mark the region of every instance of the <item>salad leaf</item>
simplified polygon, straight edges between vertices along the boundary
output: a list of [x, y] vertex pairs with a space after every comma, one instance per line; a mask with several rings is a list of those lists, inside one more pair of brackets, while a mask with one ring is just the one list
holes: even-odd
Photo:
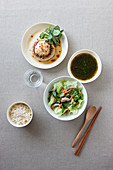
[[48, 38], [46, 37], [44, 37], [44, 40], [48, 40]]
[[83, 94], [81, 94], [83, 93], [79, 94], [80, 99], [84, 100], [83, 99]]
[[56, 91], [53, 91], [52, 93], [55, 98], [56, 96]]
[[66, 109], [67, 108], [69, 107], [69, 102], [64, 102], [63, 105]]
[[59, 97], [63, 97], [64, 96], [64, 92], [63, 92], [59, 94]]
[[80, 99], [79, 98], [77, 107], [78, 109], [82, 107], [84, 101]]
[[40, 35], [40, 38], [43, 39], [44, 37], [44, 33], [43, 31]]
[[68, 81], [64, 82], [64, 85], [68, 87], [66, 88], [71, 87], [77, 88], [78, 84], [77, 81]]
[[58, 30], [54, 30], [53, 33], [54, 36], [58, 36], [60, 33], [60, 31]]
[[63, 114], [62, 109], [63, 108], [59, 108], [57, 106], [54, 110], [55, 113], [59, 116], [61, 116]]
[[59, 45], [58, 41], [55, 37], [54, 35], [52, 38], [52, 39], [56, 46], [57, 45], [58, 46]]
[[62, 108], [62, 113], [64, 113], [64, 109], [63, 104], [61, 108]]
[[53, 42], [50, 38], [49, 40], [49, 43], [52, 44], [53, 44]]
[[75, 105], [74, 107], [72, 107], [71, 111], [70, 109], [71, 113], [73, 113], [75, 116], [78, 112], [78, 109]]
[[48, 106], [50, 106], [57, 101], [56, 100], [53, 96], [52, 98], [48, 104], [50, 105]]
[[58, 94], [63, 86], [63, 83], [60, 81], [56, 83], [55, 83], [53, 87], [53, 89], [57, 91]]
[[78, 93], [78, 91], [74, 89], [72, 89], [72, 93], [73, 95], [77, 95]]
[[67, 89], [67, 87], [68, 86], [64, 85], [64, 89]]
[[79, 99], [79, 95], [78, 94], [74, 97], [74, 101], [77, 101]]
[[47, 36], [48, 40], [51, 40], [52, 36], [52, 34], [50, 34]]
[[49, 26], [45, 31], [45, 32], [49, 34], [50, 32], [51, 34], [51, 30]]
[[54, 27], [54, 30], [60, 30], [60, 27], [58, 25]]
[[74, 99], [72, 98], [70, 103], [71, 105], [74, 101]]

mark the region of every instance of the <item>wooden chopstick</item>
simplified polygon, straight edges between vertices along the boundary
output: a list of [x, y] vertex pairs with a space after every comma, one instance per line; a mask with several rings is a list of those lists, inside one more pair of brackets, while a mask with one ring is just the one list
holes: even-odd
[[102, 106], [100, 106], [97, 112], [91, 122], [84, 135], [76, 150], [75, 152], [74, 152], [76, 156], [78, 156], [87, 138], [96, 120], [102, 108]]

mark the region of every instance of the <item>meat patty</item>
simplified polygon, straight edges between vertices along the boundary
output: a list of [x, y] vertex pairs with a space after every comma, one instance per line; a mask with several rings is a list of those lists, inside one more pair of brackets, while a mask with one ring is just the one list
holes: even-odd
[[36, 41], [33, 46], [32, 54], [34, 57], [36, 59], [40, 61], [46, 61], [53, 57], [55, 54], [55, 46], [52, 44], [48, 44], [50, 43], [44, 40], [40, 39]]

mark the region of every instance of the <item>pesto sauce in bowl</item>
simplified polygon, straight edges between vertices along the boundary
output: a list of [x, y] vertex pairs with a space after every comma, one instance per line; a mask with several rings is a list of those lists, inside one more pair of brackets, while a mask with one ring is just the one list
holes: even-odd
[[97, 60], [90, 54], [86, 53], [82, 53], [80, 54], [79, 54], [74, 58], [73, 59], [70, 66], [71, 67], [71, 71], [74, 77], [80, 80], [88, 80], [95, 76], [96, 72], [97, 72], [98, 68]]

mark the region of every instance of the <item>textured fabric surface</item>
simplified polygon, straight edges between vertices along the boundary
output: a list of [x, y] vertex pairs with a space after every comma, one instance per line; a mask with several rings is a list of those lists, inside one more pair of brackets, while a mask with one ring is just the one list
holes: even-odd
[[[76, 170], [113, 170], [113, 105], [112, 103], [113, 99], [113, 0], [70, 0], [39, 0], [0, 0], [0, 170]], [[74, 149], [71, 148], [72, 141], [82, 126], [85, 116], [85, 111], [80, 117], [75, 120], [67, 122], [59, 121], [50, 116], [43, 106], [43, 92], [47, 84], [55, 77], [63, 75], [68, 75], [67, 68], [67, 64], [70, 57], [74, 52], [83, 48], [92, 49], [100, 56], [103, 66], [102, 73], [98, 79], [91, 83], [85, 85], [88, 95], [88, 103], [87, 108], [92, 105], [96, 105], [97, 109], [101, 104], [103, 108], [83, 148], [79, 157], [74, 156]], [[64, 61], [56, 67], [48, 70], [41, 70], [44, 77], [44, 83], [38, 88], [34, 89], [27, 87], [24, 83], [23, 75], [28, 68], [34, 69], [24, 58], [21, 52], [21, 39], [26, 29], [30, 26], [40, 22], [49, 22], [60, 25], [64, 29], [69, 41], [69, 48], [68, 53]], [[32, 123], [25, 128], [15, 128], [8, 123], [6, 116], [7, 109], [10, 104], [19, 100], [27, 102], [32, 108], [34, 113], [34, 117]]]

